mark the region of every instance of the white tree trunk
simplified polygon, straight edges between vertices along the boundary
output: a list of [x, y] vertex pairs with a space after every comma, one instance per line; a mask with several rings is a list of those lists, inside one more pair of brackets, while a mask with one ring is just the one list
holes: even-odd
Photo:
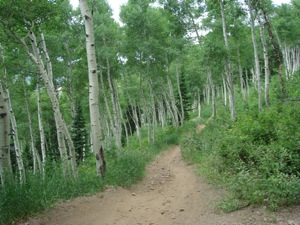
[[254, 52], [255, 68], [255, 72], [257, 84], [258, 94], [258, 105], [259, 111], [262, 111], [262, 95], [261, 82], [261, 78], [259, 60], [257, 46], [254, 27], [254, 20], [252, 10], [251, 0], [246, 0], [248, 1], [248, 5], [250, 17], [251, 33], [253, 45]]
[[284, 55], [284, 59], [286, 70], [286, 78], [289, 79], [293, 79], [294, 74], [300, 69], [300, 48], [298, 47], [290, 48], [292, 47], [287, 47], [285, 43], [284, 49], [283, 47], [282, 52], [284, 52], [283, 57]]
[[265, 102], [266, 106], [269, 106], [270, 102], [269, 101], [269, 81], [270, 73], [269, 62], [268, 49], [266, 40], [264, 31], [264, 27], [259, 17], [258, 18], [259, 25], [260, 31], [260, 35], [262, 43], [263, 48], [264, 60], [265, 79]]
[[97, 66], [95, 50], [95, 42], [93, 26], [93, 20], [91, 12], [88, 7], [86, 0], [79, 0], [79, 4], [82, 16], [84, 19], [85, 26], [86, 46], [89, 75], [89, 103], [91, 124], [92, 138], [92, 146], [96, 159], [96, 168], [98, 176], [104, 176], [106, 171], [106, 164], [104, 156], [104, 152], [102, 147], [101, 128], [100, 120], [99, 103], [99, 91], [97, 71]]
[[[167, 94], [166, 88], [164, 87], [162, 79], [160, 79], [160, 83], [162, 88], [163, 95], [166, 105], [168, 113], [171, 117], [173, 126], [177, 128], [178, 126], [178, 119], [177, 114], [174, 114], [173, 109], [172, 111], [171, 105], [168, 99]], [[177, 116], [177, 121], [176, 119]]]
[[243, 100], [245, 101], [246, 99], [245, 84], [243, 76], [243, 71], [241, 63], [240, 55], [240, 51], [238, 49], [238, 66], [240, 81], [240, 87]]
[[179, 74], [178, 67], [178, 63], [176, 63], [176, 68], [175, 72], [176, 72], [177, 83], [177, 87], [179, 96], [181, 111], [181, 122], [180, 120], [181, 125], [183, 125], [185, 117], [184, 116], [184, 107], [183, 103], [182, 94], [180, 88], [180, 83]]
[[41, 168], [39, 157], [38, 153], [35, 147], [34, 140], [33, 130], [32, 123], [30, 108], [29, 103], [28, 97], [26, 89], [25, 83], [23, 80], [24, 96], [26, 105], [26, 109], [28, 118], [30, 139], [30, 146], [32, 154], [33, 166], [33, 173], [35, 174], [37, 170], [38, 167]]
[[[106, 58], [107, 68], [107, 77], [109, 86], [111, 101], [113, 112], [113, 122], [114, 130], [113, 128], [114, 133], [115, 143], [118, 150], [119, 150], [122, 148], [121, 137], [122, 129], [119, 111], [118, 110], [118, 105], [116, 97], [116, 91], [114, 87], [112, 77], [111, 79], [110, 66], [110, 62], [108, 58]], [[106, 46], [106, 42], [104, 38], [102, 39], [105, 41], [103, 41]]]
[[19, 141], [18, 130], [17, 124], [12, 106], [11, 101], [10, 94], [8, 88], [6, 90], [6, 95], [8, 103], [8, 108], [9, 106], [11, 125], [12, 133], [14, 144], [14, 149], [16, 154], [16, 158], [19, 172], [20, 178], [21, 183], [25, 181], [26, 180], [25, 173], [25, 169], [24, 167], [22, 155], [21, 148]]
[[44, 129], [42, 119], [42, 110], [41, 106], [40, 91], [40, 87], [38, 83], [37, 86], [37, 90], [38, 96], [37, 100], [38, 112], [38, 125], [39, 129], [40, 141], [42, 157], [42, 164], [43, 176], [45, 173], [46, 155], [45, 137]]
[[[63, 148], [66, 148], [65, 141], [67, 141], [69, 148], [69, 153], [71, 160], [71, 165], [74, 177], [76, 178], [78, 176], [77, 171], [76, 157], [75, 148], [69, 132], [64, 120], [61, 114], [58, 100], [57, 99], [56, 94], [55, 96], [57, 103], [54, 104], [57, 105], [58, 109], [56, 112], [57, 116], [57, 125], [61, 126], [62, 133], [63, 137], [62, 142], [63, 140]], [[52, 65], [46, 46], [45, 38], [40, 28], [39, 30], [42, 44], [44, 59], [45, 57], [47, 68], [47, 74], [52, 87], [54, 92], [55, 90], [53, 82], [53, 74]]]
[[201, 116], [201, 97], [199, 89], [197, 93], [198, 99], [197, 103], [198, 101], [198, 117], [200, 120]]
[[152, 86], [153, 86], [151, 78], [149, 80], [149, 86], [151, 102], [151, 107], [152, 111], [151, 109], [152, 119], [152, 131], [151, 135], [152, 143], [155, 143], [156, 131], [156, 114], [155, 99], [154, 92]]
[[[232, 120], [236, 120], [235, 100], [234, 97], [234, 85], [232, 73], [232, 68], [231, 63], [228, 58], [227, 61], [227, 65], [225, 71], [227, 79], [228, 84], [229, 96], [229, 102], [230, 106], [231, 118]], [[226, 24], [225, 13], [223, 0], [219, 0], [221, 12], [222, 21], [222, 25], [223, 35], [226, 49], [229, 53], [229, 45], [227, 37]]]
[[6, 172], [12, 172], [12, 170], [10, 158], [10, 141], [9, 137], [10, 129], [10, 117], [9, 112], [7, 104], [7, 99], [4, 93], [1, 81], [0, 79], [0, 186], [3, 186], [5, 182], [5, 178], [4, 176]]
[[[176, 126], [174, 127], [178, 127], [179, 125], [179, 116], [181, 119], [182, 115], [179, 112], [177, 106], [176, 107], [176, 102], [174, 92], [173, 86], [170, 78], [168, 65], [167, 63], [167, 80], [169, 91], [169, 95], [171, 102], [171, 106], [173, 110], [174, 118]], [[166, 62], [168, 63], [168, 61]]]
[[215, 91], [215, 87], [213, 82], [211, 70], [210, 69], [207, 71], [208, 81], [209, 79], [209, 84], [211, 89], [212, 101], [212, 117], [216, 117], [216, 104]]
[[113, 130], [114, 135], [115, 133], [115, 129], [111, 113], [106, 94], [104, 82], [103, 78], [103, 74], [102, 69], [100, 64], [100, 82], [102, 90], [102, 94], [104, 99], [105, 106], [108, 118], [108, 123], [107, 121], [105, 122], [111, 126], [108, 126], [107, 131], [105, 132], [107, 137], [108, 137], [106, 141], [109, 142], [110, 142], [110, 130]]
[[[53, 77], [52, 72], [52, 67], [51, 63], [50, 58], [47, 51], [45, 41], [42, 33], [40, 34], [42, 42], [43, 50], [43, 54], [46, 60], [48, 70], [46, 70], [40, 53], [38, 44], [35, 36], [32, 30], [29, 33], [29, 38], [31, 39], [31, 43], [33, 50], [34, 54], [30, 53], [28, 48], [24, 40], [22, 38], [21, 41], [27, 51], [27, 53], [38, 67], [43, 78], [47, 92], [51, 102], [54, 113], [54, 117], [56, 121], [58, 142], [60, 145], [60, 150], [66, 151], [65, 143], [63, 142], [67, 141], [70, 150], [71, 164], [73, 172], [74, 177], [77, 177], [77, 172], [75, 154], [75, 149], [70, 135], [67, 127], [64, 121], [60, 110], [60, 106], [56, 95], [55, 88], [53, 82], [51, 78]], [[64, 163], [65, 171], [69, 170], [68, 160], [67, 157], [62, 159]], [[67, 155], [67, 152], [62, 152], [61, 156]], [[63, 137], [59, 136], [63, 134]]]
[[133, 120], [135, 124], [136, 128], [137, 135], [139, 140], [140, 146], [142, 145], [142, 140], [140, 128], [139, 124], [139, 120], [137, 112], [137, 107], [136, 103], [135, 103], [131, 104], [131, 105], [133, 117]]
[[227, 89], [226, 80], [223, 74], [222, 76], [223, 86], [222, 90], [223, 88], [223, 95], [224, 101], [224, 105], [227, 106]]

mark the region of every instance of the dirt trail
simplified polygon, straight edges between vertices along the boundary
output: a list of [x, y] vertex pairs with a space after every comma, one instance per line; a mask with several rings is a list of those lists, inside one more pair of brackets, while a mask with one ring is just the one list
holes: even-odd
[[261, 225], [265, 224], [292, 225], [300, 225], [300, 209], [299, 207], [276, 214], [267, 213], [262, 209], [249, 208], [228, 214], [222, 213], [216, 210], [214, 206], [219, 197], [220, 192], [211, 187], [195, 174], [193, 166], [188, 166], [182, 159], [179, 146], [176, 146], [166, 151], [147, 167], [147, 175], [141, 182], [130, 189], [116, 188], [111, 187], [100, 193], [94, 196], [86, 197], [81, 197], [61, 204], [54, 209], [28, 221], [24, 225], [112, 225], [172, 225], [176, 224], [185, 225], [237, 225], [250, 224]]

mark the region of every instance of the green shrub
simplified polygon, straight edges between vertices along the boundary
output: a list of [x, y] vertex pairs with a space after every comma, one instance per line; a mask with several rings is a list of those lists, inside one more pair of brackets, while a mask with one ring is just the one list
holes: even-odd
[[300, 103], [292, 100], [299, 98], [300, 94], [299, 88], [300, 82], [299, 76], [292, 81], [286, 82], [286, 87], [288, 91], [288, 95], [280, 95], [281, 88], [272, 93], [271, 106], [259, 112], [257, 106], [257, 100], [255, 96], [247, 102], [243, 102], [238, 98], [237, 106], [238, 116], [235, 122], [231, 121], [228, 115], [224, 116], [224, 112], [230, 111], [222, 106], [218, 106], [218, 116], [214, 119], [210, 119], [205, 129], [200, 134], [194, 133], [182, 140], [182, 153], [185, 159], [191, 162], [199, 164], [199, 171], [204, 174], [215, 184], [225, 186], [228, 191], [228, 196], [221, 201], [220, 206], [224, 211], [232, 211], [246, 206], [250, 204], [257, 205], [265, 205], [274, 210], [281, 206], [298, 203], [300, 198], [300, 123]]

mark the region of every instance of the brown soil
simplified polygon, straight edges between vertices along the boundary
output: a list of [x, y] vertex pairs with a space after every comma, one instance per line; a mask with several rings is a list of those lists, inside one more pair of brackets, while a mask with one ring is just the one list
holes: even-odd
[[186, 164], [182, 159], [179, 146], [176, 146], [166, 151], [147, 167], [147, 176], [138, 184], [129, 189], [109, 187], [104, 191], [94, 196], [82, 197], [60, 204], [52, 210], [44, 213], [35, 218], [30, 219], [22, 225], [115, 225], [172, 225], [176, 224], [181, 225], [243, 225], [247, 224], [258, 225], [272, 224], [281, 225], [300, 225], [300, 207], [285, 209], [280, 212], [274, 213], [267, 212], [264, 208], [248, 208], [228, 214], [221, 212], [215, 207], [218, 200], [224, 191], [217, 190], [205, 182], [202, 178], [195, 175], [194, 167]]

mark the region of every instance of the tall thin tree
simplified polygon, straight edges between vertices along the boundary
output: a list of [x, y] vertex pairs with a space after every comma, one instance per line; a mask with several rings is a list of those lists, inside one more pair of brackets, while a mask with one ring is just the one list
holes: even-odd
[[94, 34], [93, 21], [92, 14], [89, 8], [86, 0], [80, 0], [79, 4], [82, 16], [84, 20], [85, 26], [86, 46], [88, 66], [89, 86], [89, 101], [91, 129], [92, 146], [96, 159], [96, 168], [98, 176], [105, 176], [106, 168], [106, 164], [102, 145], [101, 130], [100, 118], [99, 103], [98, 95], [99, 97], [99, 87], [97, 71], [97, 65], [95, 49], [95, 41]]

